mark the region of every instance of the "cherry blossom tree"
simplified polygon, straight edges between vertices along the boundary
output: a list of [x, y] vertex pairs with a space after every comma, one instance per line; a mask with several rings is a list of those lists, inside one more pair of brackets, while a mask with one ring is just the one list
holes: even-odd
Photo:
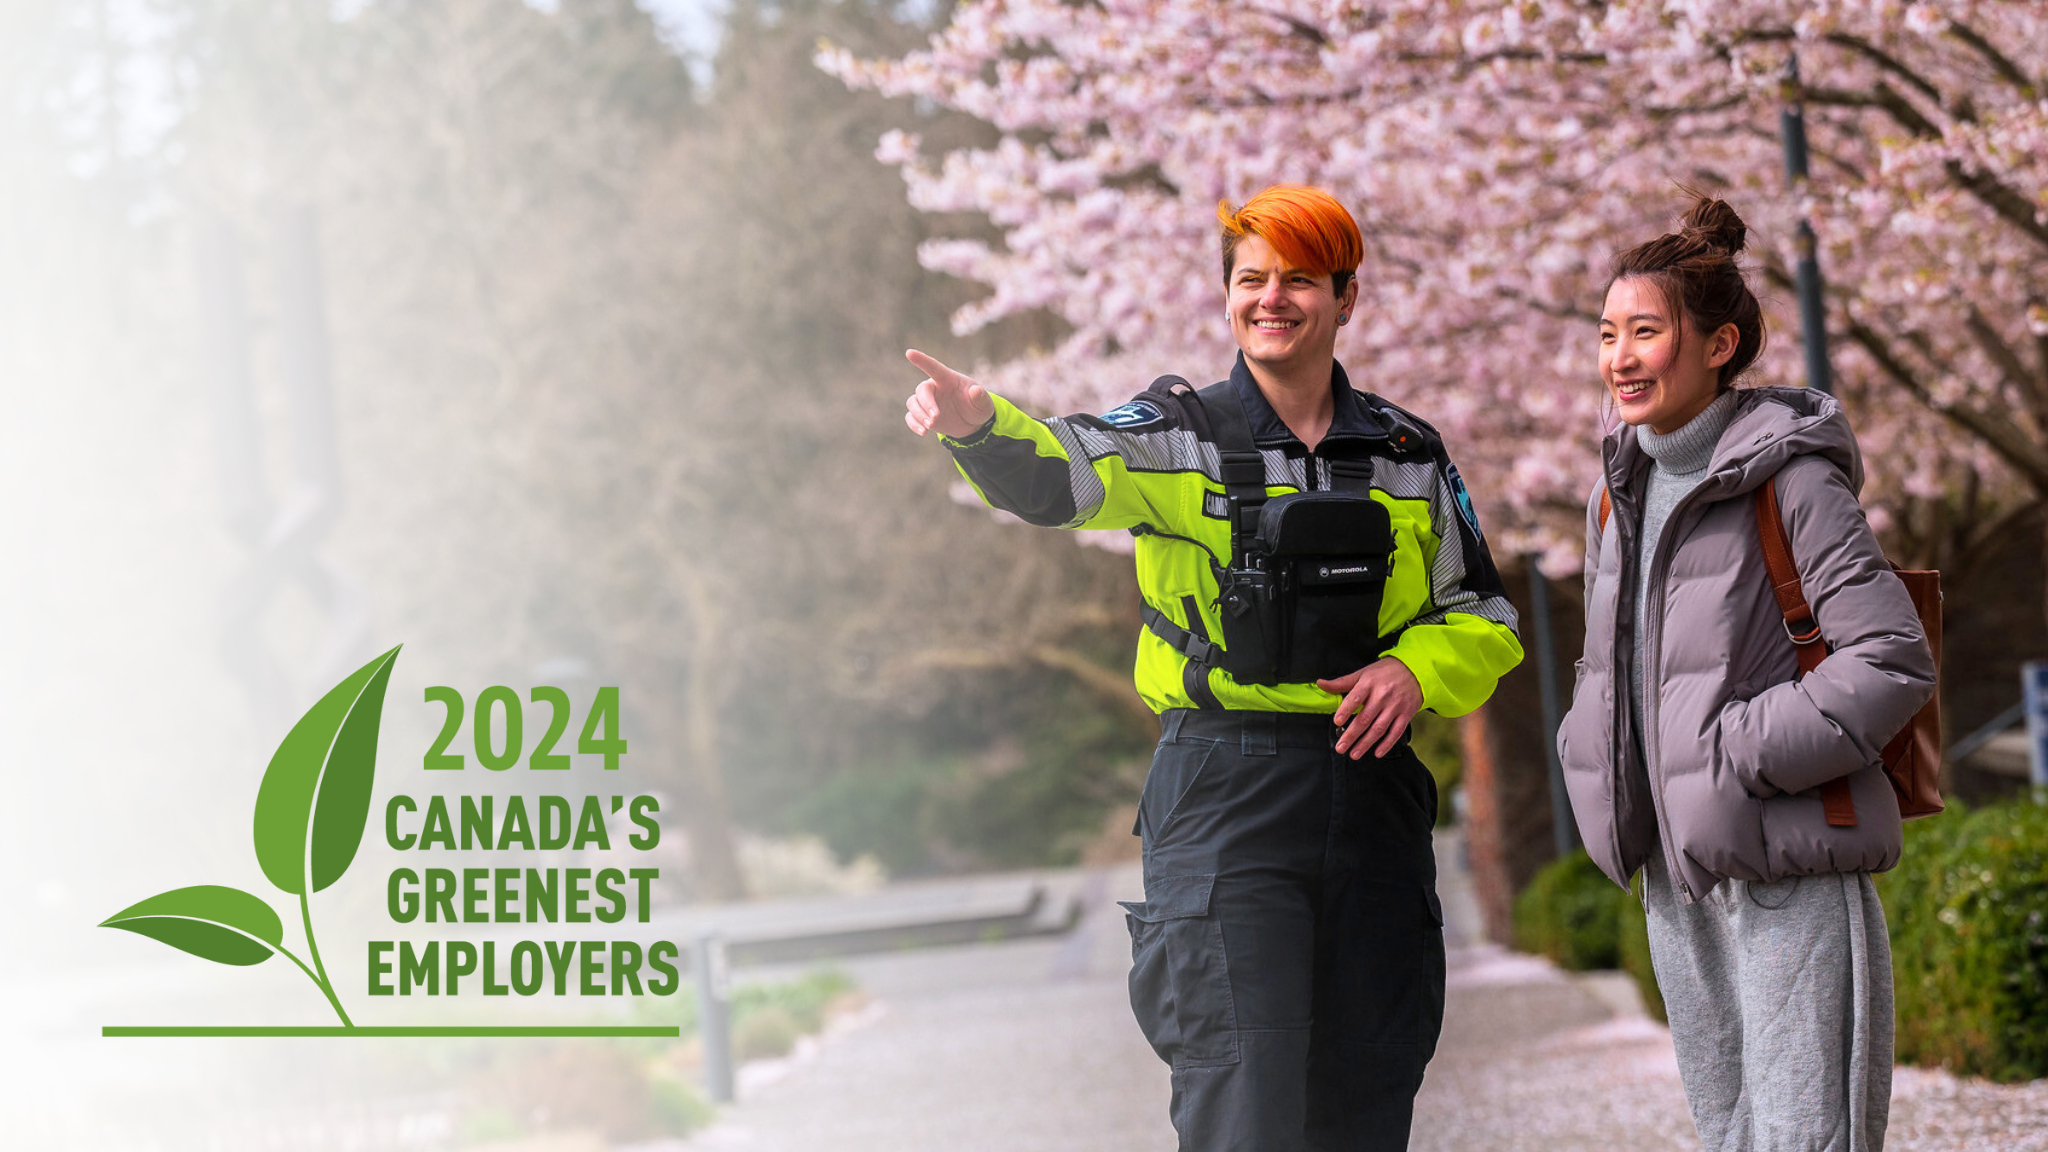
[[[1749, 260], [1777, 339], [1752, 375], [1757, 382], [1801, 382], [1792, 280], [1798, 219], [1809, 217], [1819, 238], [1835, 373], [1871, 466], [1866, 498], [1898, 557], [1956, 569], [2048, 495], [2048, 9], [2030, 0], [1263, 0], [982, 0], [963, 4], [925, 49], [897, 60], [863, 60], [827, 44], [818, 63], [850, 84], [972, 113], [1000, 132], [993, 145], [928, 154], [908, 131], [885, 135], [876, 156], [901, 168], [918, 209], [986, 216], [1001, 240], [945, 239], [923, 245], [926, 265], [988, 285], [953, 321], [963, 334], [1020, 314], [1052, 313], [1066, 334], [1044, 352], [982, 369], [989, 385], [1041, 412], [1106, 411], [1165, 371], [1215, 379], [1233, 352], [1222, 312], [1212, 206], [1282, 180], [1322, 185], [1346, 200], [1369, 235], [1358, 315], [1339, 350], [1357, 381], [1434, 421], [1471, 478], [1500, 552], [1541, 551], [1552, 572], [1577, 566], [1584, 505], [1609, 417], [1595, 369], [1595, 324], [1613, 251], [1672, 228], [1686, 205], [1679, 183], [1727, 197], [1751, 225]], [[1787, 189], [1778, 118], [1791, 100], [1803, 102], [1813, 147], [1811, 179]]]

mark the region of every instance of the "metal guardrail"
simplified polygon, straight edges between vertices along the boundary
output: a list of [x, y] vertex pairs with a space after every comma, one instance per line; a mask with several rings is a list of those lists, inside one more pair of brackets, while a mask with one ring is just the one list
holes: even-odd
[[1950, 744], [1945, 751], [1945, 758], [1952, 763], [1963, 761], [1979, 751], [1993, 739], [2007, 731], [2024, 718], [2026, 701], [2022, 700], [1967, 735]]

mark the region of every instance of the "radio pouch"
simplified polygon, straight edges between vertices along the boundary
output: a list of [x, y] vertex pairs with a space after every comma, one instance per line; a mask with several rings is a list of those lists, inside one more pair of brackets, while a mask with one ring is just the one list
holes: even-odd
[[1378, 618], [1394, 545], [1388, 509], [1364, 493], [1337, 490], [1289, 493], [1269, 499], [1260, 511], [1260, 525], [1248, 557], [1263, 565], [1277, 587], [1280, 614], [1285, 622], [1277, 663], [1277, 682], [1297, 682], [1343, 675], [1372, 663], [1381, 653]]
[[1378, 616], [1395, 545], [1388, 510], [1370, 497], [1371, 461], [1331, 461], [1332, 489], [1266, 495], [1264, 457], [1254, 446], [1243, 406], [1225, 383], [1196, 392], [1219, 450], [1232, 542], [1229, 564], [1212, 563], [1219, 586], [1220, 648], [1204, 633], [1191, 596], [1184, 601], [1193, 631], [1176, 625], [1149, 605], [1141, 612], [1147, 627], [1189, 658], [1185, 677], [1190, 697], [1206, 707], [1218, 706], [1206, 682], [1208, 669], [1221, 666], [1239, 683], [1270, 686], [1340, 676], [1372, 663], [1393, 643], [1378, 632]]

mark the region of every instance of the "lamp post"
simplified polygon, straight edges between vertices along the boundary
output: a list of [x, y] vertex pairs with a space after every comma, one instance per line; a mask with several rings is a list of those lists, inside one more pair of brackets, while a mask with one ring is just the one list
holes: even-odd
[[[1817, 241], [1809, 221], [1802, 216], [1797, 226], [1796, 241], [1798, 256], [1795, 273], [1809, 386], [1826, 393], [1832, 393], [1822, 297], [1822, 283], [1817, 257]], [[1788, 66], [1788, 99], [1780, 117], [1788, 188], [1796, 194], [1801, 191], [1808, 178], [1808, 154], [1797, 52], [1791, 55]]]
[[1578, 847], [1577, 829], [1556, 748], [1557, 733], [1561, 722], [1559, 694], [1555, 671], [1555, 647], [1549, 610], [1547, 580], [1540, 568], [1537, 554], [1531, 552], [1526, 558], [1530, 575], [1531, 616], [1542, 714], [1546, 736], [1545, 747], [1552, 818], [1553, 847], [1556, 857], [1563, 857]]

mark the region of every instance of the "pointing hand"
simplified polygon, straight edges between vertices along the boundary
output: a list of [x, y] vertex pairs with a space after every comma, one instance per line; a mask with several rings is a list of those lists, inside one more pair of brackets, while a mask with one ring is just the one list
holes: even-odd
[[995, 408], [986, 391], [972, 379], [951, 369], [933, 357], [913, 349], [905, 353], [911, 364], [928, 375], [907, 400], [905, 422], [911, 430], [921, 436], [931, 431], [956, 439], [970, 436], [995, 415]]

